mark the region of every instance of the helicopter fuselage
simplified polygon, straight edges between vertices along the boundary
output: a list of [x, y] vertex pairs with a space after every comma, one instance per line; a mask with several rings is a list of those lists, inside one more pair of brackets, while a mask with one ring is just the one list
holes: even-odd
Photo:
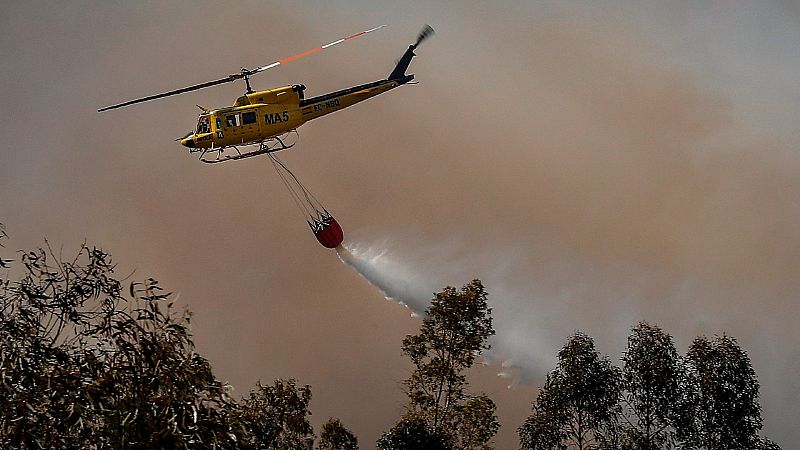
[[209, 150], [242, 145], [257, 144], [282, 135], [299, 127], [309, 121], [340, 110], [403, 85], [413, 79], [413, 74], [360, 85], [308, 99], [304, 98], [305, 85], [292, 85], [269, 90], [252, 92], [239, 97], [231, 107], [204, 111], [199, 115], [196, 130], [180, 141], [182, 145], [191, 149]]
[[[244, 81], [246, 87], [245, 94], [237, 99], [232, 106], [210, 110], [202, 107], [195, 129], [177, 140], [192, 153], [201, 152], [199, 159], [206, 163], [216, 163], [253, 157], [291, 148], [295, 143], [290, 141], [292, 136], [296, 137], [296, 129], [309, 121], [340, 110], [405, 84], [414, 79], [414, 75], [406, 72], [419, 44], [435, 32], [427, 24], [417, 37], [416, 42], [408, 47], [386, 79], [359, 85], [307, 99], [304, 98], [305, 85], [291, 85], [264, 91], [254, 91], [249, 83], [251, 76], [280, 66], [382, 28], [383, 25], [350, 35], [304, 52], [253, 69], [241, 68], [240, 72], [221, 78], [126, 101], [100, 108], [98, 112], [107, 111], [236, 81]], [[238, 147], [257, 143], [258, 149], [241, 151]], [[216, 151], [216, 158], [206, 158], [209, 151]], [[235, 154], [223, 154], [227, 148], [235, 149]]]

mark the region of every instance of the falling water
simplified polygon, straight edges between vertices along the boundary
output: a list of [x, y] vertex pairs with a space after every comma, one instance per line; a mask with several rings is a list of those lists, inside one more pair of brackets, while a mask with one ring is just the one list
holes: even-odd
[[[368, 245], [358, 241], [348, 240], [336, 249], [338, 257], [380, 291], [387, 300], [395, 301], [409, 309], [414, 318], [424, 313], [435, 293], [447, 285], [458, 286], [476, 277], [465, 276], [464, 262], [446, 258], [448, 254], [440, 249], [408, 258], [396, 251], [388, 240]], [[492, 349], [482, 355], [485, 363], [500, 363], [498, 376], [512, 379], [512, 383], [537, 376], [547, 371], [554, 361], [554, 346], [548, 346], [546, 339], [539, 339], [526, 318], [527, 313], [513, 306], [515, 297], [501, 287], [499, 283], [485, 285], [489, 291], [489, 303], [493, 310], [494, 325], [497, 333], [491, 340]], [[498, 304], [500, 298], [512, 305], [510, 309]], [[489, 274], [483, 281], [495, 282], [495, 275]], [[449, 259], [446, 264], [437, 258]], [[533, 307], [533, 303], [528, 303], [528, 308]]]

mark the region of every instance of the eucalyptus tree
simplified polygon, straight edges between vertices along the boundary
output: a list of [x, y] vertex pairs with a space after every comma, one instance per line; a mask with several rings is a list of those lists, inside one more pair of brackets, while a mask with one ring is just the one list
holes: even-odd
[[[277, 380], [271, 385], [259, 385], [245, 398], [237, 402], [229, 396], [229, 387], [217, 380], [208, 361], [197, 353], [189, 328], [191, 313], [175, 306], [171, 296], [152, 277], [142, 282], [130, 282], [126, 289], [116, 275], [110, 255], [99, 248], [82, 245], [73, 259], [64, 260], [49, 247], [19, 253], [16, 259], [0, 254], [0, 415], [0, 448], [104, 448], [137, 449], [161, 448], [312, 449], [315, 438], [309, 419], [310, 386], [298, 386], [294, 380]], [[355, 437], [336, 420], [324, 427], [321, 444], [349, 450], [357, 447]], [[5, 250], [6, 229], [0, 223], [0, 250]]]
[[209, 362], [195, 352], [189, 329], [189, 314], [176, 308], [170, 297], [154, 279], [129, 284], [127, 293], [114, 274], [114, 265], [109, 255], [97, 247], [81, 246], [75, 258], [63, 261], [47, 244], [46, 249], [22, 252], [0, 279], [0, 448], [114, 448], [235, 447], [238, 438], [229, 421], [234, 404], [227, 394], [227, 388], [214, 377]]
[[319, 450], [358, 450], [358, 441], [356, 436], [342, 424], [339, 419], [332, 418], [323, 424], [317, 448]]
[[433, 432], [424, 418], [416, 416], [412, 414], [407, 414], [402, 417], [398, 423], [380, 437], [377, 442], [377, 448], [380, 450], [453, 450], [453, 446], [449, 441], [448, 437], [442, 434]]
[[308, 408], [312, 394], [309, 386], [298, 386], [294, 379], [284, 380], [280, 379], [267, 386], [260, 384], [242, 400], [239, 411], [238, 424], [246, 430], [245, 437], [241, 445], [246, 448], [285, 450], [312, 450], [314, 441], [314, 431], [308, 419], [310, 413]]
[[621, 389], [621, 375], [619, 370], [597, 352], [592, 338], [579, 332], [571, 336], [558, 354], [557, 368], [549, 373], [533, 407], [533, 411], [519, 430], [522, 449], [545, 450], [573, 447], [581, 450], [599, 448], [606, 440], [606, 435], [614, 430], [615, 420], [618, 415]]
[[671, 336], [658, 327], [641, 321], [632, 330], [628, 338], [627, 348], [622, 357], [623, 401], [624, 410], [621, 415], [620, 424], [624, 437], [630, 447], [643, 450], [671, 448], [676, 444], [676, 424], [678, 429], [690, 419], [692, 403], [691, 388], [688, 382], [685, 363], [679, 355], [674, 344]]
[[749, 357], [734, 338], [726, 335], [709, 338], [702, 336], [696, 338], [691, 345], [687, 354], [692, 370], [692, 377], [696, 391], [692, 423], [680, 431], [688, 447], [712, 450], [740, 450], [776, 445], [770, 441], [762, 440], [758, 434], [762, 426], [761, 407], [758, 401], [759, 393], [759, 383]]
[[495, 403], [486, 394], [472, 395], [467, 392], [468, 384], [465, 372], [474, 365], [476, 357], [483, 351], [490, 348], [488, 338], [494, 334], [490, 309], [487, 303], [487, 294], [480, 280], [475, 279], [460, 290], [448, 286], [435, 295], [423, 319], [419, 334], [407, 336], [403, 341], [402, 352], [411, 359], [414, 369], [411, 375], [404, 383], [409, 400], [404, 418], [393, 430], [395, 436], [400, 430], [412, 428], [421, 429], [434, 438], [443, 437], [453, 449], [491, 449], [491, 442], [499, 427], [495, 412]]

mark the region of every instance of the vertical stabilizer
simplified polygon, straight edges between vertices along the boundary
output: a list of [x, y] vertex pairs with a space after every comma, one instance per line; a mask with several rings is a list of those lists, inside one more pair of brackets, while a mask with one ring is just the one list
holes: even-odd
[[409, 66], [412, 59], [416, 55], [414, 51], [420, 43], [429, 37], [434, 34], [434, 30], [429, 25], [425, 25], [418, 36], [416, 42], [408, 47], [406, 51], [400, 59], [393, 71], [389, 74], [388, 80], [398, 80], [406, 77], [405, 73]]

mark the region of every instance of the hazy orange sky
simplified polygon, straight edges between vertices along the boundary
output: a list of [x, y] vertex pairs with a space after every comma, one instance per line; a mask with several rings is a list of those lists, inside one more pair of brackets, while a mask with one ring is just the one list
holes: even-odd
[[[37, 246], [45, 236], [68, 254], [86, 239], [114, 254], [121, 275], [158, 278], [194, 312], [193, 329], [199, 351], [210, 360], [218, 376], [244, 395], [258, 381], [290, 376], [313, 387], [313, 423], [339, 416], [367, 448], [400, 417], [404, 400], [400, 384], [411, 368], [399, 353], [402, 337], [417, 330], [420, 322], [315, 241], [265, 158], [208, 167], [187, 155], [174, 139], [194, 127], [198, 104], [215, 108], [230, 104], [244, 89], [236, 83], [98, 115], [97, 107], [217, 78], [287, 56], [376, 25], [389, 24], [385, 29], [251, 79], [256, 89], [303, 82], [310, 96], [385, 77], [424, 23], [430, 23], [438, 34], [422, 45], [411, 67], [421, 84], [405, 87], [301, 127], [299, 144], [281, 157], [334, 213], [369, 273], [419, 309], [434, 290], [481, 277], [489, 290], [498, 333], [494, 342], [497, 364], [475, 370], [473, 388], [488, 392], [497, 402], [502, 425], [497, 448], [516, 448], [516, 430], [529, 412], [538, 381], [552, 366], [555, 352], [576, 328], [595, 336], [599, 349], [617, 360], [629, 330], [639, 319], [656, 323], [675, 336], [681, 352], [697, 334], [731, 333], [749, 353], [761, 381], [766, 434], [785, 447], [798, 440], [800, 345], [797, 298], [800, 293], [800, 101], [800, 9], [794, 1], [516, 1], [512, 2], [167, 2], [5, 2], [0, 20], [0, 123], [4, 148], [0, 164], [0, 221], [7, 223], [11, 249]], [[509, 391], [498, 361], [508, 361], [524, 382]]]

